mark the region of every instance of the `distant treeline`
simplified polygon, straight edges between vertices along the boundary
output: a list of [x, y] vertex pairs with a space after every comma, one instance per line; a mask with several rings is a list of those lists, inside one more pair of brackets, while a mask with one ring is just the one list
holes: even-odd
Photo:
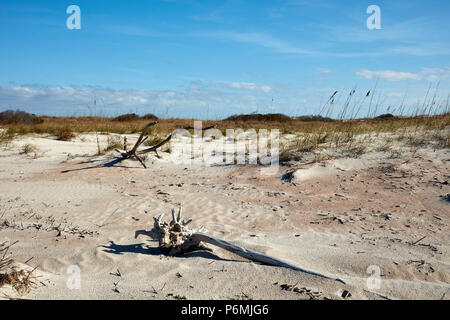
[[[274, 122], [286, 122], [294, 120], [302, 121], [315, 122], [313, 121], [322, 122], [328, 122], [339, 121], [328, 117], [323, 117], [319, 115], [313, 116], [315, 115], [305, 116], [294, 116], [292, 117], [277, 113], [275, 114], [258, 114], [247, 114], [233, 115], [223, 120], [230, 121], [251, 121]], [[391, 114], [383, 114], [373, 118], [374, 119], [392, 119], [396, 117]]]
[[143, 116], [140, 116], [134, 113], [128, 113], [130, 114], [126, 114], [118, 116], [113, 119], [113, 121], [125, 122], [127, 121], [146, 120], [158, 120], [158, 117], [153, 114], [150, 114], [150, 113]]
[[17, 110], [7, 110], [0, 113], [0, 124], [29, 124], [29, 125], [42, 123], [44, 121], [34, 114], [31, 114], [23, 111]]
[[[7, 110], [0, 113], [0, 124], [24, 124], [28, 125], [37, 124], [43, 123], [43, 117], [40, 117], [34, 114], [31, 114], [24, 111], [18, 110]], [[120, 115], [112, 119], [113, 121], [124, 122], [128, 122], [140, 120], [157, 120], [158, 117], [150, 113], [143, 116], [140, 116], [134, 113]]]

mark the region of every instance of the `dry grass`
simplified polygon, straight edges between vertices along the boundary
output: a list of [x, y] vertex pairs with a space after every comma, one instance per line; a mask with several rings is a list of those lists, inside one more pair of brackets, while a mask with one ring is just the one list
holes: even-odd
[[144, 145], [149, 146], [154, 146], [166, 139], [158, 135], [149, 135], [149, 138], [145, 141]]
[[438, 149], [450, 148], [450, 114], [435, 116], [425, 116], [405, 118], [386, 116], [374, 119], [353, 120], [347, 121], [337, 121], [333, 123], [324, 123], [318, 124], [319, 129], [297, 134], [287, 142], [281, 145], [280, 158], [280, 163], [307, 159], [313, 161], [329, 156], [334, 156], [358, 158], [366, 153], [374, 151], [383, 152], [390, 158], [398, 158], [409, 152], [414, 155], [421, 149], [429, 148]]
[[64, 141], [71, 141], [75, 136], [76, 135], [72, 132], [71, 128], [61, 128], [60, 130], [56, 130], [57, 140]]
[[[307, 133], [342, 132], [352, 134], [374, 132], [392, 132], [407, 127], [413, 127], [419, 129], [439, 129], [450, 126], [450, 113], [440, 115], [426, 116], [379, 118], [372, 118], [348, 120], [337, 120], [331, 121], [318, 119], [312, 120], [292, 117], [287, 120], [262, 121], [251, 118], [247, 120], [235, 120], [203, 121], [203, 126], [217, 124], [218, 128], [224, 135], [227, 128], [241, 128], [245, 130], [252, 128], [256, 130], [263, 129], [280, 129], [282, 133]], [[57, 135], [67, 132], [87, 133], [97, 131], [121, 134], [130, 133], [138, 133], [149, 121], [141, 117], [133, 121], [116, 121], [112, 118], [100, 117], [53, 117], [41, 116], [42, 123], [30, 125], [16, 124], [5, 124], [1, 126], [8, 129], [10, 133], [18, 134], [37, 133], [47, 133]], [[160, 119], [157, 126], [158, 134], [164, 136], [176, 129], [192, 125], [193, 119], [175, 119]]]
[[22, 148], [22, 152], [20, 153], [25, 154], [29, 154], [33, 152], [36, 153], [38, 149], [37, 147], [33, 145], [28, 143], [29, 144], [25, 144]]
[[433, 135], [432, 139], [436, 141], [437, 141], [437, 146], [444, 149], [444, 148], [449, 149], [450, 149], [450, 130], [440, 130], [438, 131], [433, 133]]
[[14, 139], [15, 135], [13, 130], [9, 129], [4, 129], [0, 128], [0, 146], [5, 146], [6, 148], [13, 139]]
[[110, 151], [116, 149], [122, 149], [123, 147], [123, 141], [121, 136], [119, 135], [108, 135], [107, 138], [107, 146], [105, 150], [106, 151]]
[[36, 285], [35, 280], [33, 276], [34, 269], [30, 271], [26, 271], [16, 266], [14, 260], [9, 253], [9, 249], [18, 242], [7, 245], [6, 241], [0, 245], [0, 288], [6, 286], [10, 286], [16, 290], [16, 292], [22, 295], [28, 292], [32, 288]]

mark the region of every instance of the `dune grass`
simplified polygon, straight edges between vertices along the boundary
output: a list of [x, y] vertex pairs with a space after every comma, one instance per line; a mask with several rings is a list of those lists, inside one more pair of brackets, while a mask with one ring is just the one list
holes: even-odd
[[[399, 157], [401, 153], [396, 142], [401, 141], [404, 146], [416, 151], [421, 148], [432, 145], [436, 148], [450, 148], [450, 115], [448, 103], [437, 103], [436, 95], [429, 99], [427, 94], [422, 103], [417, 105], [413, 116], [397, 116], [387, 113], [375, 116], [381, 108], [380, 96], [375, 98], [377, 86], [357, 98], [356, 88], [351, 90], [347, 95], [334, 92], [322, 107], [319, 115], [292, 117], [281, 114], [257, 114], [235, 115], [222, 120], [215, 121], [209, 120], [201, 122], [204, 127], [215, 124], [225, 137], [227, 129], [242, 130], [278, 129], [282, 135], [290, 135], [289, 141], [281, 143], [280, 156], [281, 162], [301, 159], [312, 154], [316, 160], [332, 157], [330, 153], [324, 153], [325, 149], [332, 149], [339, 155], [349, 157], [358, 157], [371, 150], [374, 137], [386, 139], [380, 146], [378, 142], [377, 150]], [[95, 133], [97, 137], [98, 154], [123, 146], [122, 140], [109, 134], [132, 134], [139, 133], [149, 121], [158, 120], [158, 124], [150, 128], [146, 145], [151, 146], [156, 145], [176, 129], [193, 125], [194, 119], [158, 119], [153, 115], [139, 116], [135, 114], [126, 114], [115, 117], [88, 116], [80, 117], [57, 117], [43, 116], [36, 118], [32, 116], [33, 121], [10, 121], [12, 112], [6, 112], [8, 121], [1, 123], [0, 143], [8, 143], [14, 136], [32, 133], [54, 135], [60, 140], [69, 141], [79, 133]], [[101, 147], [98, 138], [98, 134], [108, 134], [106, 149]], [[403, 115], [405, 107], [403, 103], [395, 108], [389, 109]], [[357, 118], [363, 106], [368, 106], [367, 117]], [[339, 109], [335, 109], [338, 99], [345, 100]], [[18, 119], [27, 118], [22, 112], [16, 112]], [[329, 117], [334, 111], [336, 118]], [[394, 135], [397, 141], [390, 140]]]
[[16, 264], [14, 260], [9, 253], [10, 248], [18, 242], [10, 244], [5, 243], [0, 243], [0, 288], [6, 286], [10, 286], [15, 289], [17, 293], [21, 294], [21, 295], [26, 293], [32, 288], [36, 285], [35, 280], [33, 276], [34, 269], [30, 271], [26, 271], [16, 266]]
[[7, 146], [13, 139], [15, 135], [14, 130], [7, 128], [0, 128], [0, 146]]
[[416, 153], [420, 148], [432, 147], [436, 149], [450, 148], [450, 113], [441, 115], [406, 117], [387, 117], [371, 119], [343, 120], [330, 123], [319, 123], [314, 127], [301, 127], [300, 131], [295, 133], [294, 137], [283, 143], [280, 152], [280, 162], [286, 162], [314, 157], [315, 161], [337, 156], [357, 158], [370, 151], [378, 151], [386, 153], [392, 158], [401, 158], [403, 148], [408, 148], [409, 152]]

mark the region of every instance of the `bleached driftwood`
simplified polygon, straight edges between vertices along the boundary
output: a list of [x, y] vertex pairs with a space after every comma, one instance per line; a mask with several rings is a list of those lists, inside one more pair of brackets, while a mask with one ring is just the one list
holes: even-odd
[[148, 136], [145, 139], [144, 137], [150, 127], [157, 124], [158, 123], [156, 120], [155, 122], [151, 122], [146, 125], [140, 135], [138, 139], [133, 148], [129, 151], [126, 150], [126, 139], [124, 139], [124, 153], [120, 150], [116, 149], [116, 151], [120, 153], [122, 155], [123, 159], [123, 160], [128, 159], [132, 157], [136, 158], [146, 169], [146, 166], [144, 162], [136, 153], [138, 147], [142, 144], [147, 140]]
[[[151, 152], [155, 152], [158, 157], [157, 150], [157, 149], [161, 147], [170, 141], [173, 137], [175, 133], [177, 133], [178, 130], [188, 130], [195, 129], [194, 127], [190, 126], [179, 129], [178, 129], [173, 132], [165, 139], [156, 145], [146, 149], [141, 150], [137, 153], [142, 154], [143, 154]], [[214, 128], [216, 128], [216, 125], [212, 125], [201, 129], [203, 131]]]
[[149, 231], [143, 230], [139, 230], [135, 232], [135, 239], [140, 235], [146, 235], [155, 240], [159, 241], [159, 247], [170, 255], [177, 255], [186, 253], [200, 247], [200, 242], [208, 243], [214, 245], [248, 259], [254, 261], [269, 265], [288, 268], [324, 278], [338, 281], [345, 284], [343, 280], [327, 276], [323, 274], [301, 268], [276, 258], [265, 255], [236, 245], [220, 239], [211, 236], [202, 232], [204, 227], [197, 231], [186, 227], [192, 220], [182, 220], [182, 211], [181, 206], [176, 216], [175, 212], [172, 208], [172, 221], [168, 223], [162, 220], [164, 214], [161, 214], [158, 218], [154, 218], [154, 224], [153, 229]]
[[[126, 150], [126, 139], [124, 145], [124, 151], [117, 149], [115, 150], [123, 156], [123, 160], [128, 159], [134, 157], [142, 164], [145, 169], [146, 167], [144, 161], [138, 156], [144, 154], [151, 152], [155, 152], [156, 155], [159, 159], [159, 155], [157, 150], [164, 145], [169, 142], [177, 131], [172, 132], [168, 137], [159, 143], [154, 146], [138, 151], [139, 146], [141, 146], [148, 138], [148, 136], [144, 138], [145, 135], [150, 127], [157, 124], [159, 122], [155, 121], [148, 124], [144, 128], [133, 148], [129, 151]], [[216, 128], [216, 124], [211, 126], [200, 129], [203, 131], [214, 128]], [[181, 130], [186, 130], [195, 129], [195, 127], [190, 126], [183, 128]]]

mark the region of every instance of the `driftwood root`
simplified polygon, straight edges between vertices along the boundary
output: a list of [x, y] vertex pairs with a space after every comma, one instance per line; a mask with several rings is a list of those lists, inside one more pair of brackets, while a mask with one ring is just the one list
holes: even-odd
[[199, 230], [190, 229], [187, 225], [193, 220], [182, 220], [182, 210], [181, 206], [176, 216], [173, 208], [172, 211], [172, 220], [168, 223], [162, 220], [164, 213], [154, 219], [154, 224], [153, 229], [149, 231], [143, 230], [139, 230], [135, 232], [135, 239], [140, 235], [146, 235], [159, 242], [159, 247], [170, 255], [180, 255], [200, 247], [201, 242], [207, 243], [221, 248], [236, 254], [247, 259], [268, 265], [288, 268], [316, 276], [337, 281], [346, 284], [343, 280], [312, 271], [301, 268], [276, 258], [257, 252], [239, 246], [203, 233], [204, 229], [203, 227]]

